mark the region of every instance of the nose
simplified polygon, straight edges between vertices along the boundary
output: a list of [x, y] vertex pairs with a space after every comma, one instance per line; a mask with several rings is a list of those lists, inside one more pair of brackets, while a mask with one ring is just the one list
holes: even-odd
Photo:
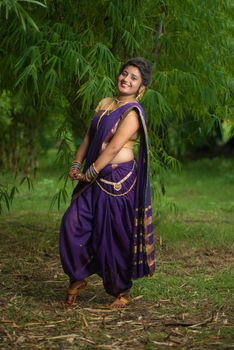
[[130, 81], [129, 77], [127, 76], [123, 78], [122, 81], [127, 84], [129, 85]]

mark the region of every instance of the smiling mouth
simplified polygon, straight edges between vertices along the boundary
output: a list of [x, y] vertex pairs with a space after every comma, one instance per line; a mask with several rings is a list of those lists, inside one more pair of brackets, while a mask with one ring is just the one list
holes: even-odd
[[121, 82], [121, 86], [124, 87], [129, 87], [129, 85], [123, 82]]

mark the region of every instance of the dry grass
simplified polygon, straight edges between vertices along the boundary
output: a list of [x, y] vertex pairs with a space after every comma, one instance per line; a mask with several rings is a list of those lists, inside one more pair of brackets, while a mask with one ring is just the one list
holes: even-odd
[[[233, 329], [230, 294], [228, 288], [218, 288], [217, 281], [233, 266], [233, 257], [231, 249], [204, 249], [180, 247], [179, 251], [162, 245], [158, 260], [158, 271], [154, 278], [137, 281], [133, 289], [133, 302], [126, 310], [114, 311], [109, 308], [112, 298], [104, 293], [101, 280], [95, 276], [90, 277], [88, 287], [83, 293], [75, 307], [65, 311], [63, 304], [67, 282], [60, 265], [57, 243], [57, 233], [58, 215], [51, 216], [49, 221], [43, 214], [33, 217], [32, 213], [24, 213], [20, 218], [7, 216], [0, 227], [1, 231], [1, 300], [0, 333], [1, 349], [114, 349], [182, 349], [234, 349], [234, 342], [232, 341]], [[198, 288], [201, 277], [210, 281], [215, 280], [208, 291]], [[214, 288], [217, 298], [208, 293]]]

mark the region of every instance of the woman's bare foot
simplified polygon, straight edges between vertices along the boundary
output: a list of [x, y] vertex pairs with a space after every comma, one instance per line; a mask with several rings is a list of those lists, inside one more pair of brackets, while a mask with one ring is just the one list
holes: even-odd
[[73, 305], [75, 302], [78, 295], [80, 295], [81, 290], [82, 290], [86, 287], [87, 283], [84, 279], [83, 281], [78, 281], [71, 283], [68, 289], [67, 290], [67, 297], [65, 303], [65, 307], [69, 307]]
[[112, 308], [117, 309], [121, 309], [125, 308], [129, 305], [131, 301], [131, 296], [130, 298], [129, 294], [125, 294], [123, 295], [119, 295], [115, 300], [110, 306]]

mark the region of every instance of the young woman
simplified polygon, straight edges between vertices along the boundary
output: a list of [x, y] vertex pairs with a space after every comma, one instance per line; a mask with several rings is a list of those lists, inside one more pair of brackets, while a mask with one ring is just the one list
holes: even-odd
[[[66, 307], [72, 306], [80, 292], [87, 285], [86, 278], [95, 273], [101, 277], [106, 292], [116, 297], [110, 307], [117, 308], [122, 308], [129, 304], [131, 300], [129, 294], [134, 279], [153, 274], [155, 267], [154, 241], [152, 219], [149, 176], [149, 159], [148, 140], [144, 110], [137, 101], [150, 83], [151, 73], [150, 64], [143, 58], [134, 58], [127, 61], [121, 68], [117, 81], [118, 94], [116, 98], [106, 98], [100, 101], [83, 142], [77, 152], [69, 173], [70, 178], [79, 181], [73, 193], [71, 205], [64, 214], [61, 225], [60, 244], [60, 252], [61, 260], [64, 271], [70, 278], [70, 285], [67, 291]], [[139, 138], [138, 157], [134, 157], [134, 144]], [[83, 172], [81, 172], [82, 162], [86, 159]]]

